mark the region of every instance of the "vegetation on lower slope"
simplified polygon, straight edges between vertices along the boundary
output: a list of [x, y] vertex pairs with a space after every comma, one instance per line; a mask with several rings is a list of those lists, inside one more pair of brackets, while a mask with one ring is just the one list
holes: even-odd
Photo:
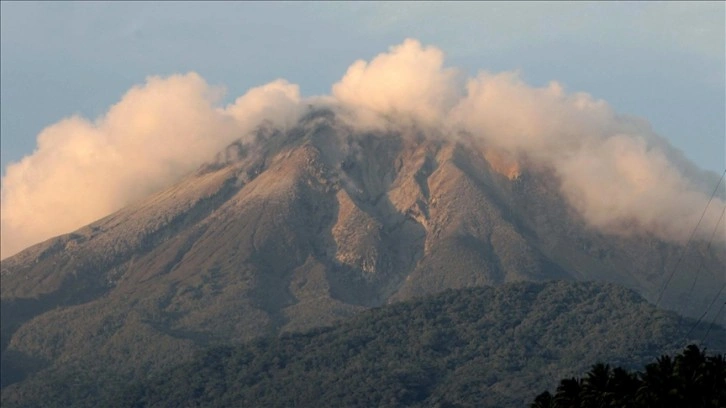
[[[639, 367], [662, 354], [678, 351], [691, 323], [684, 323], [673, 313], [657, 310], [633, 292], [610, 284], [554, 282], [550, 283], [519, 283], [502, 286], [449, 290], [438, 295], [370, 310], [352, 319], [332, 327], [259, 339], [250, 343], [209, 349], [190, 362], [131, 384], [113, 376], [113, 368], [70, 364], [66, 366], [9, 387], [3, 392], [3, 406], [49, 406], [188, 407], [261, 406], [524, 406], [543, 390], [555, 386], [559, 378], [581, 375], [597, 360], [632, 368]], [[724, 330], [717, 327], [710, 335], [710, 350], [724, 350]], [[691, 336], [697, 340], [705, 333], [697, 327]]]

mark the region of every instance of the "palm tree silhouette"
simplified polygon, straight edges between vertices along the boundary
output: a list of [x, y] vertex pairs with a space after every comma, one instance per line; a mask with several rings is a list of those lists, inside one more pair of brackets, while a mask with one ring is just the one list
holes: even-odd
[[582, 402], [584, 406], [596, 408], [604, 407], [608, 407], [612, 398], [612, 393], [610, 381], [610, 365], [599, 363], [593, 366], [587, 374], [583, 382], [582, 393]]
[[582, 387], [582, 381], [575, 378], [571, 378], [562, 380], [557, 388], [556, 394], [553, 400], [553, 407], [558, 408], [577, 408], [581, 407], [581, 397], [580, 395]]

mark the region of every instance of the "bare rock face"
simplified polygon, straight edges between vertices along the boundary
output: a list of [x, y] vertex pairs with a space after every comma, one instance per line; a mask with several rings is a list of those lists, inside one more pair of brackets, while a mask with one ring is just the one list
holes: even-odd
[[[424, 137], [416, 131], [359, 134], [341, 124], [327, 111], [305, 117], [296, 128], [286, 131], [259, 129], [255, 143], [231, 145], [213, 161], [170, 188], [74, 232], [36, 245], [2, 262], [2, 350], [5, 385], [43, 367], [86, 358], [101, 359], [129, 373], [142, 373], [179, 361], [204, 345], [249, 339], [262, 334], [320, 326], [373, 306], [453, 288], [527, 280], [537, 281], [556, 279], [611, 281], [635, 289], [654, 302], [684, 249], [646, 236], [626, 238], [604, 235], [590, 229], [564, 203], [551, 173], [523, 171], [511, 160], [462, 136], [456, 141]], [[725, 250], [696, 244], [679, 269], [700, 271], [691, 291], [692, 275], [677, 275], [670, 283], [661, 304], [698, 316], [724, 282]]]

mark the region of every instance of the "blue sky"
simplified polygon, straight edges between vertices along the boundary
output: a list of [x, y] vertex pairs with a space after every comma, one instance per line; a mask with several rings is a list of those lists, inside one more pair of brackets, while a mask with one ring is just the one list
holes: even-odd
[[725, 3], [609, 3], [447, 3], [289, 3], [59, 2], [53, 3], [1, 2], [1, 164], [4, 172], [7, 165], [33, 152], [38, 132], [63, 118], [77, 113], [92, 119], [107, 110], [133, 85], [143, 83], [147, 76], [196, 71], [211, 84], [227, 87], [227, 100], [232, 100], [250, 88], [281, 77], [300, 85], [303, 95], [327, 94], [355, 59], [368, 59], [411, 36], [446, 52], [446, 63], [471, 72], [519, 70], [527, 82], [538, 87], [552, 80], [560, 81], [568, 91], [584, 91], [609, 102], [619, 112], [648, 118], [657, 133], [666, 137], [701, 167], [720, 173], [725, 167]]

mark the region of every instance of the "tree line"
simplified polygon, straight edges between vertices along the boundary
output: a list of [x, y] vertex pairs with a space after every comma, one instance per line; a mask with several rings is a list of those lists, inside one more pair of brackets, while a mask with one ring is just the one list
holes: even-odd
[[644, 371], [636, 372], [602, 363], [594, 364], [583, 378], [566, 378], [561, 380], [554, 394], [546, 391], [536, 397], [529, 408], [607, 408], [611, 407], [626, 408], [654, 407], [665, 408], [726, 408], [726, 355], [722, 354], [707, 356], [698, 346], [691, 344], [674, 357], [663, 355], [654, 362], [645, 366]]

